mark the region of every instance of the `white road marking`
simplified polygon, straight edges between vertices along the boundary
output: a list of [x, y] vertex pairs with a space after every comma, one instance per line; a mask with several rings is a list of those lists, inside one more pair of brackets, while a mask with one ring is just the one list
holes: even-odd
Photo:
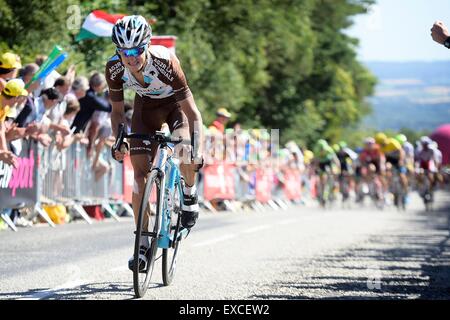
[[194, 244], [192, 247], [199, 247], [206, 246], [220, 242], [231, 239], [236, 237], [236, 234], [229, 234], [227, 235], [226, 235], [208, 240]]
[[256, 226], [245, 230], [240, 233], [244, 234], [247, 234], [263, 230], [269, 229], [272, 227], [269, 225], [259, 225], [261, 226]]
[[44, 299], [57, 294], [59, 291], [63, 291], [63, 290], [75, 288], [87, 283], [87, 281], [77, 280], [75, 281], [68, 282], [64, 284], [54, 288], [38, 292], [28, 297], [21, 298], [16, 300], [37, 300]]
[[286, 219], [288, 220], [283, 220], [279, 222], [277, 222], [277, 225], [286, 225], [291, 223], [297, 220], [298, 219]]

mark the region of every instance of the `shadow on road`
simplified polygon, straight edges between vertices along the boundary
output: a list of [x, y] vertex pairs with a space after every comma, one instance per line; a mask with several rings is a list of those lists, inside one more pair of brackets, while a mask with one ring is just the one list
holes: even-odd
[[392, 234], [377, 235], [353, 248], [343, 250], [327, 255], [323, 255], [310, 261], [297, 261], [285, 277], [291, 279], [298, 279], [298, 281], [277, 281], [263, 289], [272, 294], [258, 294], [247, 297], [251, 299], [412, 299], [450, 299], [450, 196], [440, 209], [430, 213], [423, 212], [411, 214], [411, 226], [406, 230], [400, 230]]
[[42, 288], [32, 289], [22, 292], [6, 292], [0, 293], [0, 298], [4, 297], [8, 297], [8, 299], [38, 299], [61, 300], [67, 300], [65, 299], [76, 300], [101, 299], [119, 297], [122, 299], [127, 298], [131, 299], [134, 298], [133, 286], [128, 282], [119, 283], [107, 282], [96, 282], [94, 283], [88, 283], [72, 288], [63, 288], [58, 290], [47, 288]]
[[[128, 282], [94, 282], [85, 284], [72, 288], [64, 288], [57, 290], [46, 288], [41, 288], [31, 289], [27, 291], [19, 292], [4, 292], [0, 293], [0, 299], [37, 299], [60, 300], [95, 300], [99, 299], [118, 300], [128, 300], [135, 299], [135, 297], [132, 283]], [[162, 284], [156, 283], [151, 283], [149, 289], [150, 290], [163, 286]]]

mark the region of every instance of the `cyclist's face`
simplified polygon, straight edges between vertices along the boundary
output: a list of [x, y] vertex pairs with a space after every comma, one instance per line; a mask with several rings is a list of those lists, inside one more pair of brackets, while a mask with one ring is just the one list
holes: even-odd
[[127, 57], [122, 53], [120, 53], [122, 60], [126, 67], [131, 71], [139, 71], [143, 66], [145, 62], [145, 52], [137, 56], [133, 56]]

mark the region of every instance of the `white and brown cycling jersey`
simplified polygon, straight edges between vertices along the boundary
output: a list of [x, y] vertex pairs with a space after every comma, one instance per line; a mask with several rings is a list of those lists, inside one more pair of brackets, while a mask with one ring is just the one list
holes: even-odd
[[[172, 134], [176, 134], [184, 139], [190, 139], [189, 125], [188, 120], [179, 103], [192, 95], [189, 88], [178, 58], [163, 46], [151, 46], [146, 53], [147, 57], [145, 66], [142, 70], [145, 86], [141, 85], [123, 64], [118, 55], [113, 56], [108, 62], [106, 66], [105, 76], [109, 87], [109, 95], [112, 102], [119, 102], [124, 100], [124, 88], [130, 88], [136, 92], [131, 125], [131, 131], [143, 134], [151, 134], [160, 129], [163, 123], [167, 123]], [[139, 140], [134, 139], [130, 140], [130, 154], [150, 153], [151, 157], [155, 155], [157, 144], [153, 141], [150, 146]]]
[[110, 95], [112, 101], [123, 101], [124, 97], [123, 90], [129, 88], [136, 92], [141, 97], [148, 97], [152, 99], [162, 99], [172, 97], [177, 101], [181, 101], [188, 97], [190, 93], [185, 76], [181, 68], [178, 58], [165, 47], [157, 45], [151, 45], [146, 53], [147, 57], [147, 61], [146, 65], [142, 71], [145, 84], [143, 87], [123, 64], [118, 54], [114, 55], [107, 63], [105, 73], [106, 79], [109, 87]]

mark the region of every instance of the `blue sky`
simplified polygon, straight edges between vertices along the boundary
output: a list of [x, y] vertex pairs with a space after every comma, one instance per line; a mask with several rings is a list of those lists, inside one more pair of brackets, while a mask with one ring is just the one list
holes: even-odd
[[421, 61], [450, 60], [450, 50], [431, 40], [430, 30], [435, 20], [442, 20], [450, 28], [450, 0], [377, 0], [376, 4], [371, 9], [367, 15], [356, 16], [354, 20], [355, 24], [347, 30], [348, 34], [360, 39], [358, 51], [358, 56], [361, 61]]

